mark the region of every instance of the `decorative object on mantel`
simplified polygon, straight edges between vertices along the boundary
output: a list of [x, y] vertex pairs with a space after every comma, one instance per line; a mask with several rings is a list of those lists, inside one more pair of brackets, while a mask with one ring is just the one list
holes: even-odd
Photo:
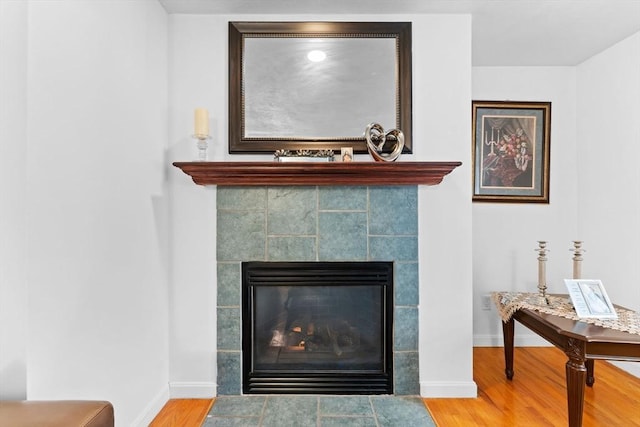
[[350, 163], [340, 162], [269, 162], [176, 162], [172, 164], [191, 177], [196, 184], [203, 185], [264, 186], [285, 186], [308, 185], [334, 186], [351, 185], [380, 185], [384, 186], [405, 185], [439, 185], [445, 176], [463, 163], [458, 161], [448, 162], [354, 162]]
[[209, 121], [208, 110], [203, 108], [196, 108], [194, 114], [194, 133], [193, 137], [197, 140], [197, 146], [198, 152], [197, 161], [207, 161], [207, 156], [208, 140], [212, 138], [209, 135]]
[[[374, 123], [370, 123], [366, 128], [364, 134], [367, 143], [367, 147], [369, 152], [375, 161], [380, 161], [393, 162], [399, 157], [403, 150], [404, 146], [404, 134], [401, 130], [393, 129], [385, 133], [384, 129], [380, 124]], [[396, 141], [393, 150], [389, 153], [384, 153], [384, 147], [388, 141]]]
[[546, 241], [538, 241], [539, 247], [534, 251], [537, 251], [539, 255], [537, 259], [538, 259], [538, 294], [539, 304], [543, 305], [550, 303], [546, 294], [547, 285], [546, 287], [546, 262], [547, 260], [546, 255], [548, 251], [546, 247], [547, 243]]
[[299, 150], [295, 151], [285, 150], [277, 150], [274, 154], [274, 160], [278, 162], [334, 162], [334, 154], [333, 150]]
[[341, 157], [340, 157], [342, 162], [352, 162], [353, 160], [353, 148], [351, 147], [341, 147]]

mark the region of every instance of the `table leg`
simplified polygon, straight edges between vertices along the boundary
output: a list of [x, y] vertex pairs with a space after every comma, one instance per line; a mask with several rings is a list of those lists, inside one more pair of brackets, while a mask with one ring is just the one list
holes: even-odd
[[587, 370], [586, 383], [587, 386], [592, 387], [595, 382], [594, 369], [594, 364], [595, 360], [593, 359], [588, 359], [584, 362]]
[[569, 427], [582, 427], [582, 422], [584, 400], [585, 386], [587, 374], [583, 352], [580, 352], [578, 347], [573, 347], [570, 342], [569, 349], [565, 352], [569, 358], [566, 364], [566, 379], [568, 410], [568, 415]]
[[504, 343], [505, 365], [505, 374], [507, 379], [512, 380], [514, 373], [513, 367], [514, 353], [514, 319], [512, 318], [507, 321], [508, 322], [503, 322], [503, 339]]

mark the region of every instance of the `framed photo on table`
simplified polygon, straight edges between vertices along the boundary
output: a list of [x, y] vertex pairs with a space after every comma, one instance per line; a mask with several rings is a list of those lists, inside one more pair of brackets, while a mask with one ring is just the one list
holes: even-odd
[[472, 121], [473, 201], [524, 203], [549, 203], [550, 128], [551, 116], [551, 102], [476, 101], [472, 101]]
[[607, 294], [603, 284], [600, 280], [570, 279], [565, 279], [565, 283], [567, 287], [570, 297], [577, 315], [582, 318], [599, 318], [606, 319], [610, 318], [614, 319], [617, 318], [617, 314]]

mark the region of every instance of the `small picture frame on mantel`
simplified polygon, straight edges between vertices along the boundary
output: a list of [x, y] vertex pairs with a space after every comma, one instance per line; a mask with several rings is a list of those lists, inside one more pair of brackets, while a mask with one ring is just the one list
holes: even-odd
[[341, 147], [341, 162], [352, 162], [353, 160], [353, 148], [351, 147]]

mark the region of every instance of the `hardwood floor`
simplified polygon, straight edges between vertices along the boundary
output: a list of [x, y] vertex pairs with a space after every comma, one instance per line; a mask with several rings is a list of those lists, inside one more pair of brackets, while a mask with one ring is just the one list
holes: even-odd
[[[503, 349], [499, 347], [474, 348], [474, 379], [478, 387], [478, 397], [474, 399], [423, 399], [438, 427], [500, 426], [507, 427], [518, 427], [567, 426], [567, 411], [564, 369], [566, 358], [563, 353], [553, 347], [515, 348], [515, 374], [512, 382], [505, 379]], [[583, 427], [640, 427], [640, 379], [630, 375], [607, 362], [596, 361], [595, 368], [596, 381], [593, 388], [586, 387]], [[200, 427], [215, 400], [206, 399], [181, 399], [169, 401], [152, 423], [150, 427]]]
[[154, 419], [149, 427], [200, 427], [216, 399], [170, 399], [160, 412]]
[[[506, 380], [504, 373], [504, 356], [502, 347], [474, 348], [474, 379], [478, 387], [478, 399], [424, 399], [426, 405], [439, 427], [496, 426], [515, 427], [567, 426], [567, 407], [565, 381], [565, 371], [566, 355], [554, 347], [516, 348], [514, 358], [514, 376], [512, 381]], [[595, 361], [595, 383], [593, 387], [586, 387], [583, 417], [583, 427], [640, 427], [640, 380], [607, 362]]]

